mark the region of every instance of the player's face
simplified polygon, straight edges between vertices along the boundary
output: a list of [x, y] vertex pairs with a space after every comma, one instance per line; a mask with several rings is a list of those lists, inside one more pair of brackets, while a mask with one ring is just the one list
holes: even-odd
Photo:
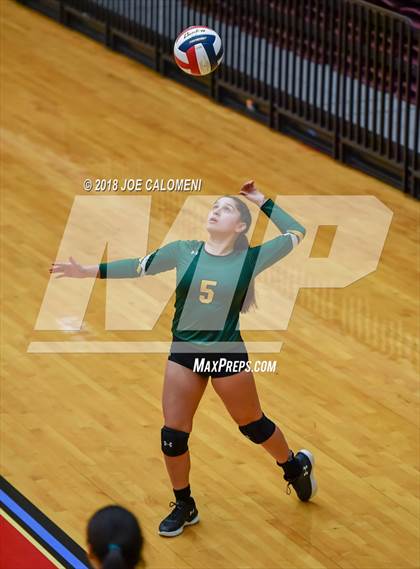
[[209, 232], [224, 234], [234, 234], [243, 231], [246, 226], [240, 219], [240, 214], [236, 206], [235, 201], [230, 198], [224, 197], [218, 199], [213, 205], [208, 215], [207, 222], [207, 228]]

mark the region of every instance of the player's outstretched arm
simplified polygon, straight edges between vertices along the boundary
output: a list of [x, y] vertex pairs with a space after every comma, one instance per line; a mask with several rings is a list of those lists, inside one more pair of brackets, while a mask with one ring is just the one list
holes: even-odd
[[56, 262], [52, 264], [49, 270], [50, 273], [55, 273], [57, 278], [69, 277], [70, 278], [84, 278], [91, 277], [95, 278], [99, 272], [99, 265], [82, 265], [76, 262], [74, 258], [71, 255], [69, 258], [69, 262]]
[[179, 240], [170, 243], [143, 257], [130, 258], [101, 263], [94, 265], [82, 265], [76, 262], [73, 257], [69, 257], [69, 263], [59, 262], [53, 263], [49, 271], [51, 273], [56, 273], [58, 278], [68, 277], [73, 278], [85, 278], [89, 277], [105, 279], [108, 278], [138, 278], [143, 276], [156, 274], [176, 268], [178, 262], [180, 246], [182, 242]]
[[101, 263], [93, 265], [82, 265], [76, 262], [73, 257], [69, 257], [69, 263], [59, 262], [53, 263], [49, 271], [51, 273], [56, 273], [58, 278], [68, 277], [73, 278], [99, 278], [103, 279], [108, 278], [137, 278], [143, 274], [139, 269], [141, 261], [139, 258], [134, 258], [118, 260], [107, 263]]

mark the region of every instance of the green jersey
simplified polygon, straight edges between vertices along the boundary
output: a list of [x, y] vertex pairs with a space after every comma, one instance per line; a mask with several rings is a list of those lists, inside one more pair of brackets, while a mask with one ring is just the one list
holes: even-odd
[[99, 278], [137, 278], [176, 269], [176, 289], [175, 312], [172, 324], [172, 333], [178, 339], [200, 345], [207, 345], [224, 342], [243, 342], [238, 328], [239, 314], [251, 280], [264, 270], [288, 254], [298, 245], [305, 233], [305, 228], [269, 198], [260, 208], [275, 224], [283, 234], [260, 245], [243, 250], [235, 250], [227, 255], [214, 255], [205, 250], [204, 241], [192, 240], [176, 240], [143, 257], [103, 263], [99, 265]]

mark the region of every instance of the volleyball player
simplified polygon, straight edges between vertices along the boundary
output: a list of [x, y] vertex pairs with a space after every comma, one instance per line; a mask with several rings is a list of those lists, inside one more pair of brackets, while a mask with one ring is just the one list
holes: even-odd
[[[188, 441], [192, 428], [194, 415], [210, 377], [214, 388], [241, 432], [254, 443], [262, 446], [283, 470], [288, 494], [292, 485], [300, 500], [307, 501], [315, 495], [317, 487], [314, 475], [314, 457], [310, 451], [303, 449], [294, 454], [278, 426], [262, 412], [252, 371], [245, 368], [248, 358], [246, 348], [237, 325], [240, 312], [247, 312], [255, 302], [254, 278], [261, 272], [291, 252], [304, 238], [306, 231], [301, 224], [256, 188], [252, 180], [243, 185], [239, 193], [258, 206], [279, 228], [283, 234], [259, 246], [250, 248], [246, 233], [251, 224], [251, 214], [245, 202], [236, 196], [223, 196], [216, 200], [208, 215], [207, 223], [208, 241], [180, 240], [172, 242], [141, 258], [124, 259], [91, 266], [81, 266], [71, 257], [68, 263], [54, 263], [50, 271], [68, 277], [133, 278], [155, 274], [177, 268], [175, 312], [172, 325], [172, 344], [166, 367], [163, 391], [163, 405], [164, 425], [161, 430], [161, 446], [176, 501], [170, 503], [172, 510], [159, 526], [159, 535], [171, 537], [179, 535], [185, 526], [197, 523], [200, 517], [189, 484], [190, 460]], [[201, 370], [197, 371], [197, 362], [206, 363]]]
[[95, 569], [133, 569], [138, 566], [145, 567], [142, 557], [143, 537], [138, 520], [129, 510], [117, 505], [112, 505], [102, 508], [94, 513], [88, 522], [87, 532], [88, 555], [91, 566]]

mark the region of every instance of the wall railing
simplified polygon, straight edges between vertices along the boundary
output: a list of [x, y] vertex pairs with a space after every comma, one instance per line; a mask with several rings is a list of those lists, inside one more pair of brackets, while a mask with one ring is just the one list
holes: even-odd
[[[345, 163], [361, 169], [390, 183], [417, 198], [420, 194], [419, 118], [420, 98], [420, 33], [406, 17], [360, 0], [17, 0], [51, 16], [63, 23], [106, 43], [110, 48], [126, 53], [162, 73], [183, 82], [220, 102], [231, 106], [281, 132], [297, 137]], [[173, 42], [180, 31], [191, 25], [205, 25], [217, 30], [224, 44], [225, 58], [219, 69], [209, 77], [199, 78], [188, 76], [177, 68], [172, 56]]]

